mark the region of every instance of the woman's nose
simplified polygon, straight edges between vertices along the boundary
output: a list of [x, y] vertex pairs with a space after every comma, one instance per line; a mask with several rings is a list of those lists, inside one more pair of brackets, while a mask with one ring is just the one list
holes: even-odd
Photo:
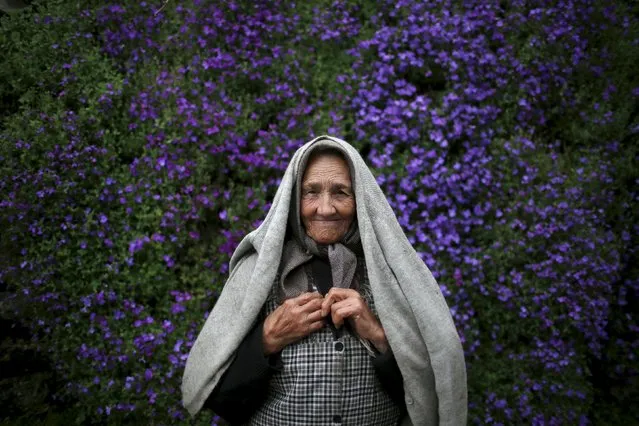
[[330, 194], [322, 194], [319, 201], [318, 214], [324, 216], [328, 216], [334, 214], [335, 210], [333, 205], [332, 198]]

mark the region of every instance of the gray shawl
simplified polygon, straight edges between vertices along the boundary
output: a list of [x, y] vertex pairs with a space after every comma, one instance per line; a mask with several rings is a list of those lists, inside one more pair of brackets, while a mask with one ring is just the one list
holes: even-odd
[[321, 146], [332, 147], [343, 153], [349, 162], [355, 193], [357, 222], [371, 289], [382, 325], [403, 377], [406, 405], [409, 416], [404, 425], [466, 425], [467, 405], [466, 372], [462, 347], [448, 307], [435, 279], [409, 243], [377, 182], [358, 152], [347, 143], [334, 137], [320, 136], [300, 148], [292, 158], [264, 222], [242, 240], [231, 259], [229, 279], [191, 350], [186, 365], [182, 384], [183, 404], [193, 416], [198, 412], [234, 358], [236, 350], [255, 322], [277, 276], [283, 253], [291, 200], [297, 198], [293, 193], [297, 180], [304, 169], [300, 160], [307, 157], [306, 152]]

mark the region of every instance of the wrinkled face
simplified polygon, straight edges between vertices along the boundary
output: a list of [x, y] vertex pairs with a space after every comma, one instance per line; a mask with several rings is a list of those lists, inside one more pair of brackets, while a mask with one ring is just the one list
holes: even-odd
[[318, 154], [310, 159], [303, 177], [301, 192], [301, 218], [307, 234], [318, 244], [333, 244], [341, 240], [348, 230], [355, 215], [355, 198], [352, 187], [349, 168], [345, 160], [334, 154]]

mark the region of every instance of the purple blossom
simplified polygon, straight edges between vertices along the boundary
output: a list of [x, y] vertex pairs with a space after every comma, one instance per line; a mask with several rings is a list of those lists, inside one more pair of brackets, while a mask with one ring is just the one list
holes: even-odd
[[[63, 103], [16, 115], [18, 132], [9, 126], [0, 135], [8, 151], [0, 153], [0, 167], [9, 173], [0, 182], [6, 241], [15, 257], [0, 257], [0, 275], [42, 315], [32, 318], [33, 335], [59, 359], [66, 340], [79, 343], [70, 362], [60, 365], [60, 377], [70, 377], [68, 389], [91, 414], [118, 424], [132, 410], [166, 424], [186, 417], [180, 405], [162, 406], [178, 391], [180, 374], [198, 331], [215, 302], [228, 273], [230, 257], [243, 236], [260, 224], [294, 150], [311, 137], [328, 132], [346, 138], [362, 151], [409, 240], [439, 283], [463, 342], [471, 382], [482, 376], [482, 385], [495, 393], [469, 395], [472, 424], [588, 424], [596, 396], [588, 362], [605, 365], [610, 384], [636, 377], [637, 320], [628, 314], [639, 288], [637, 279], [623, 275], [637, 254], [632, 242], [639, 228], [615, 211], [631, 212], [635, 193], [619, 194], [626, 137], [638, 131], [624, 110], [639, 93], [616, 63], [638, 43], [633, 38], [636, 17], [621, 5], [572, 2], [384, 2], [371, 9], [353, 2], [335, 1], [330, 8], [273, 3], [254, 9], [219, 3], [167, 4], [162, 11], [144, 1], [123, 7], [111, 4], [64, 17], [50, 16], [34, 19], [41, 31], [64, 22], [73, 30], [52, 35], [55, 54], [35, 91], [48, 90]], [[90, 68], [104, 82], [87, 92], [81, 70]], [[126, 401], [106, 406], [112, 388], [126, 392]], [[77, 54], [88, 42], [102, 50], [98, 57]], [[90, 379], [73, 385], [73, 371], [82, 371]], [[99, 114], [85, 113], [92, 104]]]
[[162, 234], [154, 233], [151, 238], [154, 242], [160, 242], [160, 243], [165, 241], [165, 237]]
[[170, 255], [165, 255], [164, 254], [163, 259], [165, 262], [167, 267], [170, 268], [174, 267], [175, 264], [174, 261]]

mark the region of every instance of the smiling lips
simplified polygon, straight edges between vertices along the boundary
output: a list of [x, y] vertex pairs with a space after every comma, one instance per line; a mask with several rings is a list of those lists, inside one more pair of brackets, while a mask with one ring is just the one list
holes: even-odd
[[336, 223], [343, 222], [343, 219], [314, 219], [310, 221], [319, 225], [324, 225], [328, 226], [329, 225], [333, 225]]

